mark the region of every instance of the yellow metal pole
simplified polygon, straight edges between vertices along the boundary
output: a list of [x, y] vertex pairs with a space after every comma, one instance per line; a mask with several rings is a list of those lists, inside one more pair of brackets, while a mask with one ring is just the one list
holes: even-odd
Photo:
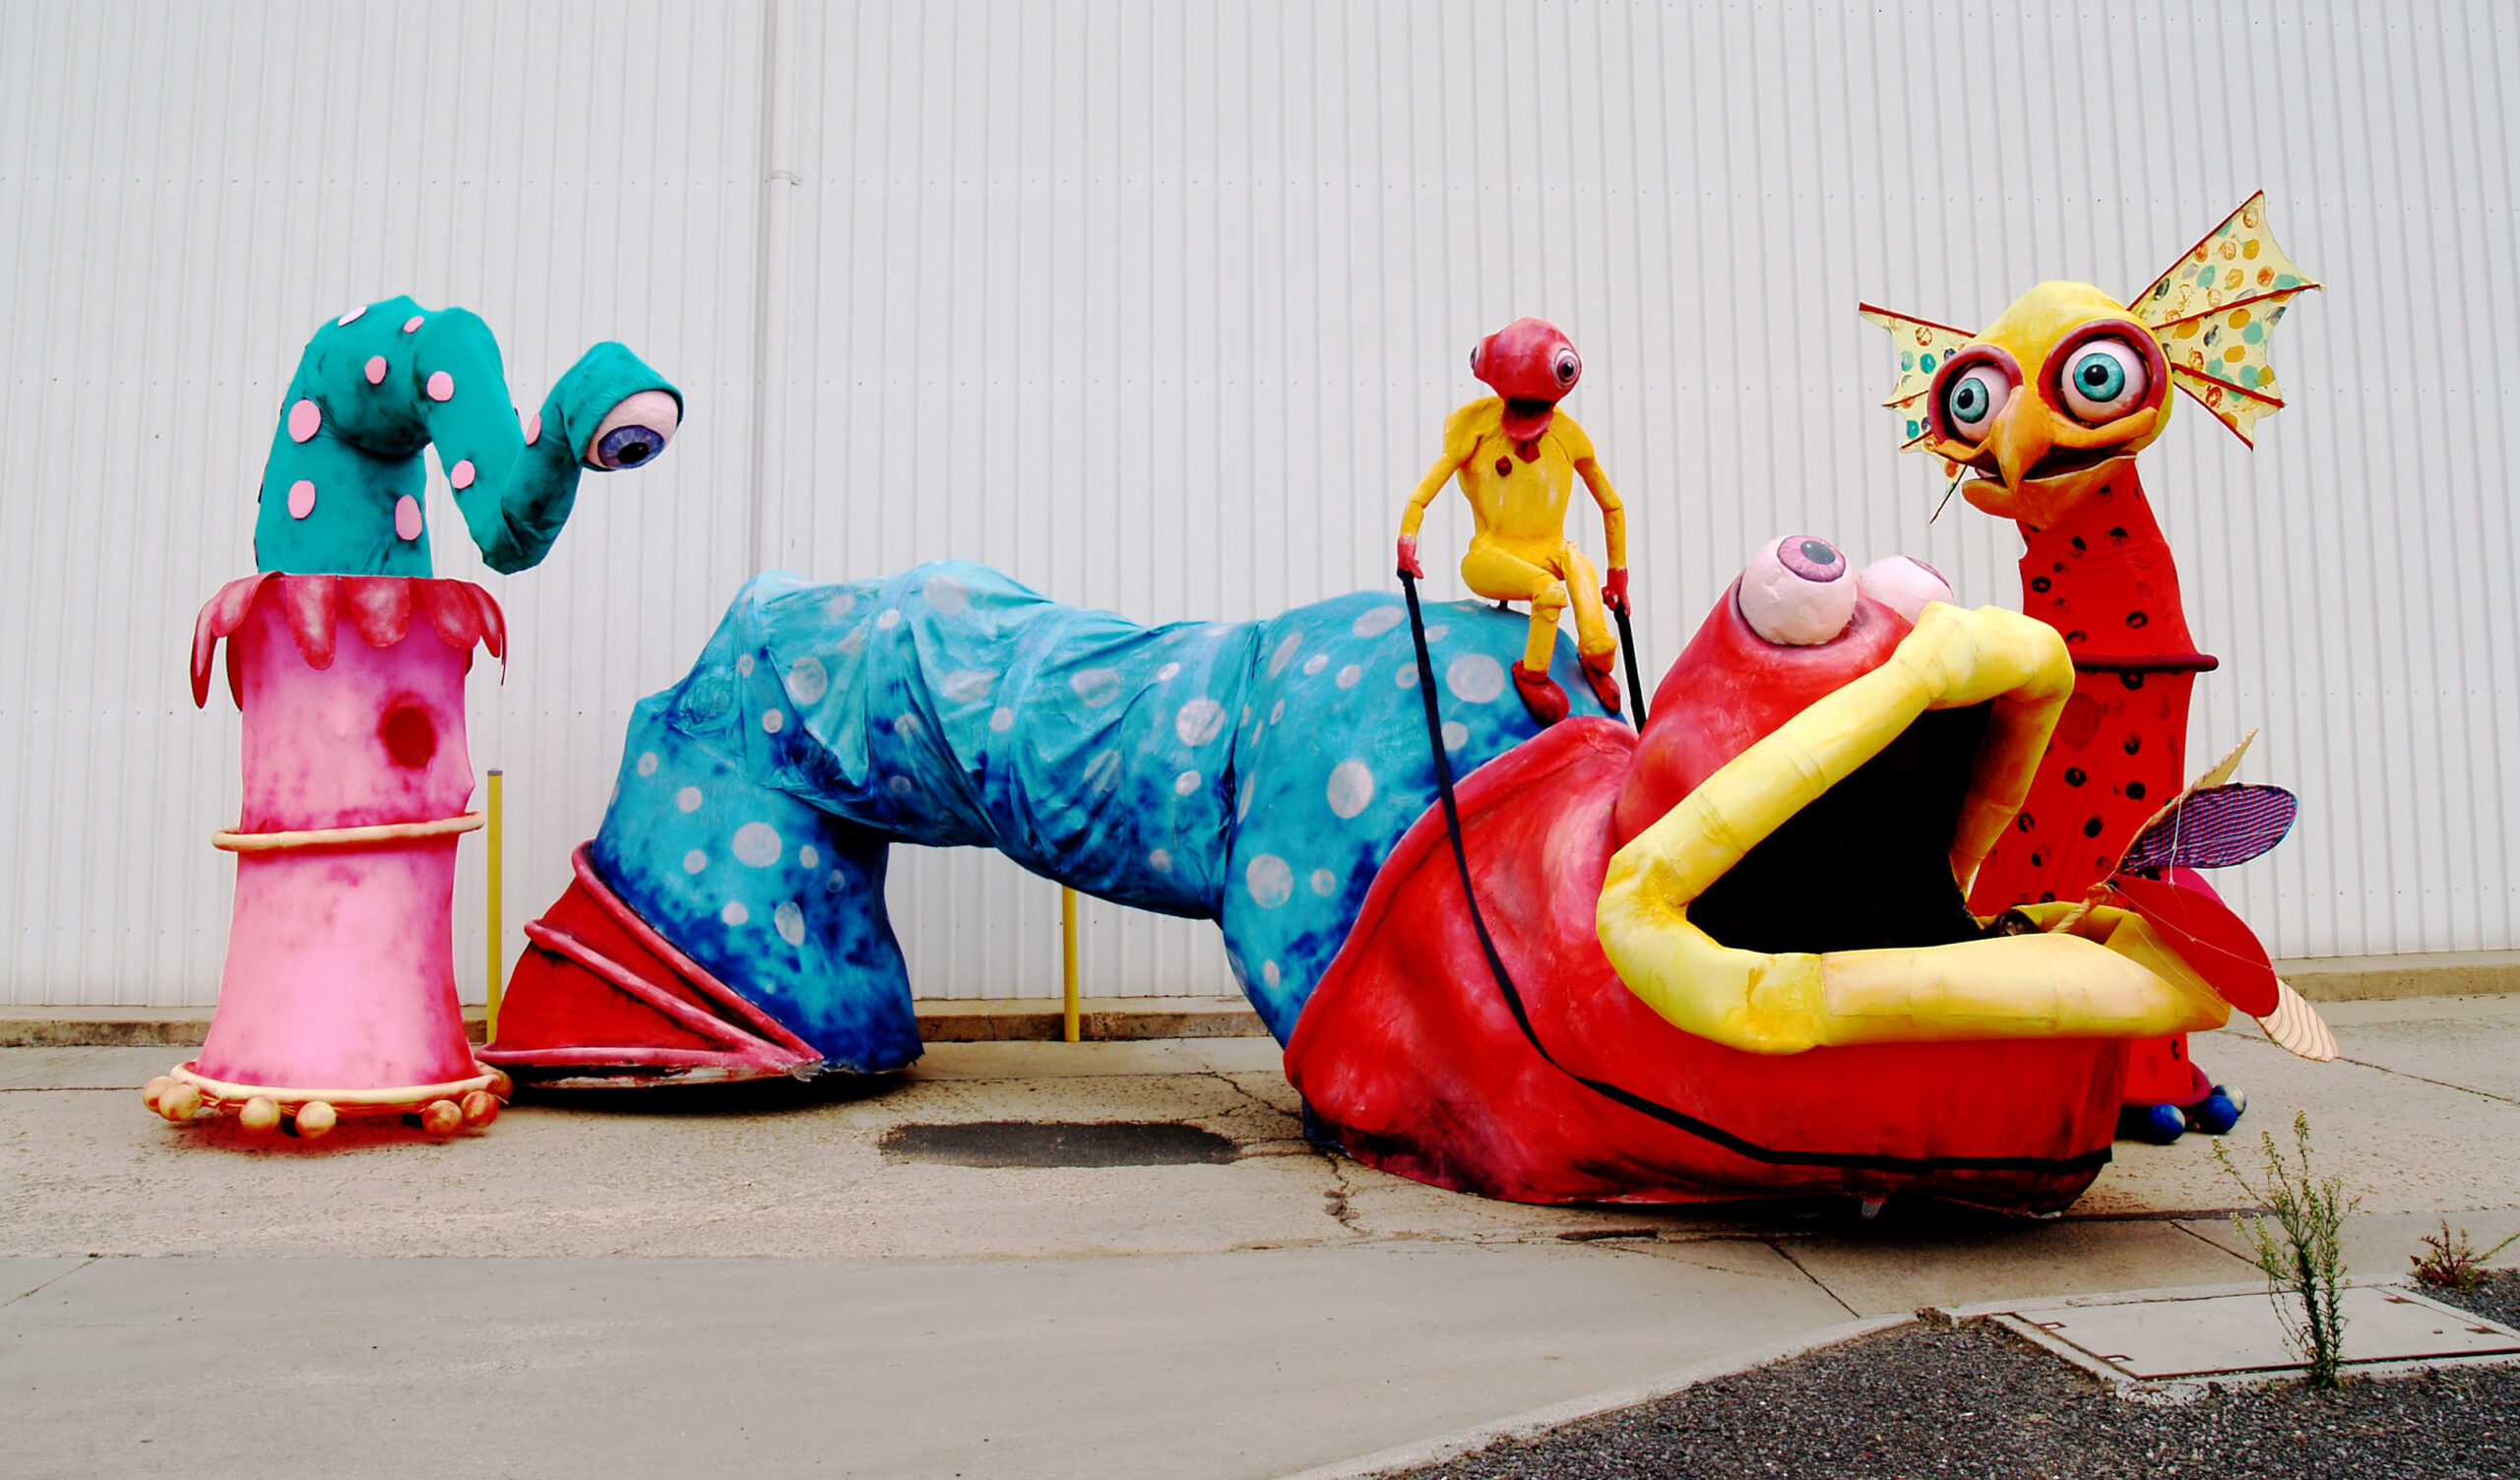
[[487, 854], [486, 875], [487, 995], [486, 1002], [486, 1037], [495, 1041], [503, 988], [503, 770], [494, 768], [487, 772], [486, 838]]
[[1081, 1041], [1077, 933], [1077, 899], [1073, 889], [1061, 886], [1063, 966], [1063, 1036], [1065, 1042], [1074, 1043]]

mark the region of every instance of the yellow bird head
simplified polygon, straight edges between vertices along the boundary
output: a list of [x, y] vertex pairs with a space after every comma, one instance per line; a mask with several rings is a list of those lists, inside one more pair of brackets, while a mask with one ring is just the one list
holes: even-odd
[[1971, 504], [1984, 512], [2045, 528], [2102, 486], [2159, 435], [2169, 419], [2170, 364], [2150, 333], [2122, 306], [2088, 284], [2049, 281], [2033, 288], [1939, 367], [1926, 401], [1926, 450], [1979, 472], [1963, 491]]
[[2036, 527], [2049, 527], [2119, 472], [2168, 425], [2174, 382], [2246, 442], [2256, 419], [2283, 405], [2264, 345], [2293, 296], [2315, 287], [2278, 248], [2265, 222], [2263, 193], [2252, 198], [2126, 305], [2086, 283], [2050, 281], [2030, 289], [1981, 334], [1863, 305], [1863, 317], [1893, 332], [1900, 353], [1900, 379], [1887, 403], [1906, 414], [1906, 445], [1946, 459], [1956, 476], [1975, 469], [1965, 493], [1975, 508]]

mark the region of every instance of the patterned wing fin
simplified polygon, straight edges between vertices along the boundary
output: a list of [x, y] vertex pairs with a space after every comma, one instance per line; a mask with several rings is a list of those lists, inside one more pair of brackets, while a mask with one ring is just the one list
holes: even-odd
[[1898, 356], [1898, 381], [1884, 404], [1899, 409], [1906, 419], [1902, 450], [1916, 448], [1926, 436], [1923, 399], [1930, 390], [1936, 368], [1954, 352], [1976, 338], [1971, 332], [1881, 309], [1868, 304], [1858, 304], [1862, 318], [1891, 332]]
[[2257, 1020], [2272, 1041], [2299, 1056], [2316, 1062], [2332, 1062], [2338, 1055], [2338, 1046], [2331, 1030], [2310, 1004], [2287, 983], [2277, 979], [2278, 1003], [2273, 1013], [2256, 1017]]
[[2135, 298], [2132, 314], [2152, 331], [2171, 364], [2173, 380], [2246, 443], [2257, 420], [2284, 405], [2266, 348], [2294, 297], [2321, 285], [2307, 278], [2280, 248], [2266, 222], [2264, 193], [2253, 196]]
[[2275, 846], [2288, 834], [2298, 813], [2298, 798], [2278, 786], [2249, 784], [2199, 789], [2182, 800], [2169, 815], [2152, 823], [2130, 846], [2119, 868], [2133, 874], [2155, 874], [2172, 867], [2203, 869], [2232, 867], [2257, 857]]

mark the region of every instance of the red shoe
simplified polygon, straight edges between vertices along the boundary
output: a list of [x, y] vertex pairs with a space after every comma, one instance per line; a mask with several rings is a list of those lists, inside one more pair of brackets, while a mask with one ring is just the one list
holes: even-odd
[[1622, 691], [1613, 671], [1616, 648], [1611, 648], [1597, 654], [1581, 654], [1581, 665], [1597, 699], [1612, 715], [1622, 712]]
[[1566, 693], [1545, 673], [1534, 673], [1517, 660], [1511, 667], [1511, 674], [1519, 696], [1534, 718], [1544, 727], [1567, 717], [1570, 708]]

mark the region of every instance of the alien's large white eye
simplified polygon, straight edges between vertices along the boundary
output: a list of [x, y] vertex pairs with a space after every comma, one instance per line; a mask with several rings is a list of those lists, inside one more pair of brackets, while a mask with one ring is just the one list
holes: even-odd
[[1765, 544], [1755, 552], [1738, 585], [1738, 604], [1742, 617], [1759, 636], [1770, 643], [1789, 646], [1814, 646], [1830, 642], [1845, 631], [1855, 612], [1859, 587], [1843, 554], [1827, 541], [1808, 535], [1794, 535]]
[[2058, 386], [2065, 406], [2078, 420], [2097, 425], [2129, 414], [2144, 403], [2151, 384], [2148, 358], [2135, 346], [2110, 337], [2088, 339], [2071, 350]]
[[1937, 569], [1912, 556], [1896, 555], [1879, 560], [1863, 569], [1858, 580], [1863, 591], [1914, 624], [1928, 601], [1953, 602], [1955, 598], [1950, 584]]
[[1551, 370], [1561, 391], [1572, 388], [1581, 374], [1581, 361], [1572, 346], [1560, 346], [1551, 358]]
[[2011, 381], [2000, 366], [1989, 363], [1973, 367], [1953, 380], [1944, 391], [1943, 407], [1945, 423], [1952, 435], [1971, 444], [1982, 441], [1992, 426], [1994, 414], [2002, 406], [2014, 388]]

